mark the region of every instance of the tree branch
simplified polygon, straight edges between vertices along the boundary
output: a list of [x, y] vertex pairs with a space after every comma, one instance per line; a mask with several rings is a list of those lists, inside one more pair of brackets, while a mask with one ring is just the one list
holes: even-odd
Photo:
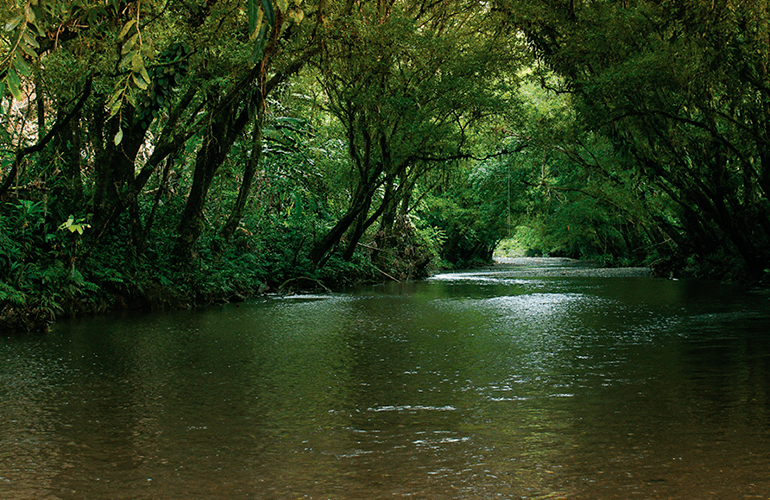
[[48, 132], [35, 145], [24, 147], [20, 147], [17, 151], [10, 171], [5, 181], [0, 188], [0, 197], [6, 193], [17, 176], [19, 167], [26, 156], [42, 150], [50, 141], [54, 137], [79, 113], [91, 93], [92, 87], [93, 76], [90, 74], [86, 81], [85, 87], [82, 94], [72, 110], [60, 120], [57, 120]]

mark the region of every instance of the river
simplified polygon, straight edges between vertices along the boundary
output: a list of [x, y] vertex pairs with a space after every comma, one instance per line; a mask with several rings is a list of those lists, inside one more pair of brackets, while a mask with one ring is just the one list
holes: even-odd
[[770, 303], [768, 294], [716, 283], [573, 273], [573, 265], [556, 260], [545, 268], [508, 266], [439, 275], [425, 281], [368, 286], [329, 295], [256, 298], [242, 304], [160, 314], [129, 314], [61, 322], [46, 336], [0, 337], [0, 499], [105, 499], [553, 499], [719, 499], [770, 498]]

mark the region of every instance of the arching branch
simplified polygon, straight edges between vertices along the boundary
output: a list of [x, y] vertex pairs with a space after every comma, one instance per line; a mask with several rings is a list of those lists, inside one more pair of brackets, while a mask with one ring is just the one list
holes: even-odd
[[48, 132], [35, 145], [24, 147], [20, 147], [17, 151], [11, 168], [5, 180], [0, 188], [0, 196], [3, 196], [10, 188], [18, 174], [18, 170], [24, 158], [28, 155], [41, 151], [63, 128], [67, 126], [72, 119], [79, 113], [91, 93], [93, 76], [89, 75], [82, 93], [72, 110], [59, 120], [57, 120]]

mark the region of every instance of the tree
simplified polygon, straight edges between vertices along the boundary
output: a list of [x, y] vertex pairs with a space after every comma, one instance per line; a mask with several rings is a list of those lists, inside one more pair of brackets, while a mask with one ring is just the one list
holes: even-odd
[[[82, 2], [29, 0], [2, 4], [4, 27], [0, 41], [0, 119], [3, 148], [0, 152], [0, 196], [4, 197], [3, 218], [34, 202], [24, 213], [42, 214], [33, 226], [40, 251], [25, 254], [24, 260], [39, 259], [37, 278], [14, 263], [19, 234], [7, 233], [10, 243], [0, 251], [7, 258], [11, 288], [48, 291], [49, 284], [59, 283], [63, 261], [71, 278], [79, 276], [76, 263], [88, 268], [93, 279], [122, 295], [146, 295], [142, 284], [127, 274], [141, 275], [147, 248], [165, 260], [172, 246], [158, 242], [173, 236], [168, 219], [172, 212], [161, 207], [164, 201], [184, 209], [172, 214], [178, 218], [176, 254], [184, 265], [194, 256], [209, 188], [220, 166], [245, 130], [254, 130], [258, 138], [266, 96], [297, 70], [312, 52], [314, 24], [321, 21], [324, 10], [311, 1], [227, 0], [197, 4], [150, 0], [117, 0]], [[151, 241], [150, 227], [161, 217], [167, 233]], [[236, 202], [230, 214], [236, 226], [243, 212], [243, 200]], [[252, 163], [240, 189], [246, 194], [256, 165]], [[58, 228], [79, 228], [69, 243]], [[24, 228], [26, 217], [14, 217], [8, 228]], [[87, 291], [81, 280], [72, 287], [73, 295]], [[19, 304], [34, 308], [29, 301], [14, 294]], [[8, 295], [0, 295], [3, 305]], [[191, 172], [191, 185], [185, 184]]]
[[516, 81], [511, 72], [525, 61], [516, 40], [500, 38], [494, 14], [477, 2], [448, 2], [397, 1], [386, 3], [349, 2], [334, 33], [327, 33], [323, 52], [316, 65], [326, 98], [324, 107], [343, 125], [352, 162], [348, 190], [350, 197], [347, 209], [325, 235], [316, 241], [310, 253], [312, 262], [321, 265], [345, 235], [344, 258], [349, 259], [365, 231], [380, 219], [383, 232], [390, 229], [398, 213], [408, 214], [417, 180], [435, 167], [450, 161], [472, 156], [472, 128], [502, 109], [504, 96]]
[[[243, 209], [261, 148], [261, 133], [263, 111], [268, 95], [289, 77], [301, 69], [315, 49], [290, 19], [301, 20], [295, 13], [292, 18], [288, 2], [277, 2], [274, 6], [269, 2], [262, 2], [265, 9], [265, 29], [259, 28], [263, 38], [267, 36], [264, 46], [260, 48], [252, 66], [220, 95], [213, 90], [205, 97], [211, 108], [217, 110], [208, 121], [196, 159], [193, 182], [189, 197], [179, 225], [175, 254], [183, 261], [190, 261], [193, 248], [203, 229], [203, 208], [213, 177], [235, 142], [248, 125], [254, 125], [254, 147], [241, 190], [243, 194], [236, 203], [232, 215], [222, 235], [227, 240], [231, 235]], [[318, 21], [322, 11], [316, 10]], [[271, 72], [272, 66], [279, 66]]]
[[526, 145], [513, 154], [499, 157], [482, 165], [477, 176], [495, 185], [498, 193], [507, 193], [511, 221], [509, 225], [509, 236], [516, 236], [517, 228], [521, 229], [520, 243], [525, 244], [527, 252], [587, 259], [597, 259], [605, 263], [628, 262], [640, 264], [654, 254], [657, 247], [665, 244], [651, 213], [666, 213], [660, 199], [633, 169], [623, 167], [623, 159], [615, 153], [611, 141], [585, 127], [583, 121], [575, 112], [574, 95], [550, 90], [562, 86], [563, 80], [541, 72], [530, 72], [531, 80], [521, 87], [518, 119], [509, 124], [509, 140]]
[[497, 3], [527, 35], [538, 55], [555, 71], [566, 78], [566, 90], [574, 94], [576, 107], [587, 126], [611, 139], [619, 155], [654, 189], [665, 193], [675, 208], [672, 219], [658, 213], [656, 220], [659, 230], [673, 241], [681, 258], [698, 255], [701, 261], [712, 255], [722, 261], [736, 255], [745, 274], [756, 280], [761, 277], [770, 259], [770, 205], [768, 201], [768, 113], [766, 80], [769, 56], [766, 40], [769, 27], [767, 5], [673, 0], [664, 2], [623, 2], [559, 3], [531, 1]]
[[[53, 140], [56, 145], [50, 159], [69, 159], [55, 175], [69, 174], [64, 183], [81, 192], [81, 168], [93, 168], [91, 206], [93, 245], [114, 228], [124, 211], [128, 208], [133, 247], [141, 254], [147, 235], [141, 219], [138, 197], [159, 166], [193, 140], [200, 144], [191, 194], [178, 229], [177, 254], [187, 259], [200, 233], [201, 210], [212, 178], [241, 132], [261, 113], [267, 94], [300, 68], [310, 51], [307, 39], [312, 30], [299, 27], [307, 8], [320, 20], [322, 10], [299, 1], [224, 0], [199, 7], [160, 0], [140, 2], [119, 0], [83, 5], [55, 1], [41, 5], [31, 0], [13, 9], [5, 30], [12, 34], [4, 43], [1, 92], [14, 102], [26, 101], [28, 110], [38, 109], [38, 144], [27, 145], [30, 127], [15, 130], [18, 155], [0, 186], [1, 194], [16, 180], [23, 157], [42, 150]], [[74, 118], [83, 124], [78, 139], [80, 151], [62, 155], [62, 144], [74, 149], [69, 123]], [[47, 130], [46, 107], [55, 97], [61, 100], [55, 107], [58, 120]], [[89, 75], [79, 92], [69, 74]], [[87, 165], [80, 165], [84, 151], [94, 160]], [[69, 206], [62, 210], [84, 212], [84, 206]], [[13, 109], [3, 117], [14, 118]], [[37, 63], [34, 72], [29, 61]]]

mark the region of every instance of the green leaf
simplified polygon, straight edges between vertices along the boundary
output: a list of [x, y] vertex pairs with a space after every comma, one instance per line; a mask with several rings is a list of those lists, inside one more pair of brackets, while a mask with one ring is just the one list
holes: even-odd
[[61, 224], [58, 228], [60, 230], [68, 229], [74, 223], [74, 219], [72, 215], [70, 215], [68, 219], [68, 220]]
[[13, 65], [19, 74], [26, 76], [30, 76], [32, 72], [30, 67], [21, 55], [17, 53], [13, 60]]
[[138, 88], [142, 90], [146, 90], [148, 87], [148, 85], [143, 78], [140, 73], [132, 73], [132, 79], [134, 83]]
[[114, 143], [116, 146], [120, 144], [122, 140], [123, 136], [123, 132], [122, 128], [120, 128], [114, 137]]
[[145, 35], [142, 45], [141, 50], [142, 54], [147, 58], [152, 58], [154, 54], [154, 48], [153, 50], [152, 40], [149, 36]]
[[23, 34], [23, 38], [27, 45], [34, 48], [40, 48], [40, 45], [34, 36], [31, 35], [29, 31], [25, 30]]
[[30, 4], [28, 4], [25, 9], [25, 14], [26, 20], [29, 24], [34, 23], [34, 22], [36, 18], [35, 13]]
[[25, 53], [32, 58], [37, 58], [38, 54], [33, 50], [33, 48], [26, 44], [22, 44], [21, 47], [24, 52]]
[[119, 89], [110, 97], [111, 98], [107, 101], [106, 106], [111, 108], [115, 102], [119, 101], [123, 93], [123, 89]]
[[7, 22], [5, 26], [5, 30], [7, 31], [11, 31], [15, 29], [23, 20], [24, 22], [24, 15], [20, 15], [15, 18]]
[[128, 33], [128, 32], [136, 22], [135, 18], [130, 20], [126, 24], [122, 29], [118, 37], [118, 41], [122, 41]]
[[138, 73], [144, 68], [144, 61], [140, 52], [136, 51], [132, 57], [131, 61], [132, 67], [132, 71]]
[[144, 80], [148, 85], [152, 83], [152, 81], [145, 67], [143, 65], [140, 71], [140, 74]]
[[287, 15], [287, 18], [291, 21], [295, 23], [300, 23], [304, 18], [304, 12], [300, 9], [293, 9], [295, 10], [290, 10]]
[[257, 37], [259, 32], [261, 31], [264, 14], [262, 10], [258, 9], [257, 17], [256, 22], [254, 29], [250, 31], [249, 35], [252, 42]]
[[263, 25], [260, 30], [256, 40], [254, 43], [254, 47], [250, 59], [251, 63], [256, 63], [262, 56], [263, 51], [265, 43], [265, 35], [268, 27], [267, 25]]
[[130, 105], [131, 104], [135, 109], [137, 106], [136, 97], [135, 97], [133, 89], [129, 89], [126, 93], [125, 95], [126, 99]]
[[257, 0], [248, 0], [248, 26], [249, 36], [252, 37], [256, 32], [261, 22], [262, 12], [259, 7]]
[[44, 31], [39, 23], [34, 23], [32, 26], [36, 28], [38, 36], [44, 38], [47, 36], [46, 32]]
[[37, 2], [33, 1], [30, 4], [32, 10], [36, 18], [37, 22], [34, 23], [35, 27], [37, 27], [40, 32], [41, 28], [39, 24], [43, 17], [43, 11], [42, 7]]
[[265, 15], [270, 26], [273, 27], [275, 24], [275, 12], [271, 0], [261, 0], [261, 2]]
[[85, 228], [90, 228], [90, 224], [80, 223], [75, 223], [74, 218], [71, 214], [67, 220], [59, 226], [58, 229], [61, 230], [67, 229], [72, 233], [76, 232], [81, 235], [83, 234]]
[[23, 98], [20, 87], [21, 86], [21, 82], [17, 73], [14, 68], [9, 68], [7, 72], [7, 76], [6, 80], [10, 91], [13, 96], [15, 100], [21, 101]]
[[138, 40], [138, 33], [136, 33], [130, 38], [128, 40], [123, 46], [121, 49], [121, 55], [125, 56], [127, 54], [132, 51]]
[[[110, 117], [112, 117], [116, 115], [120, 110], [122, 105], [122, 100], [118, 98], [110, 107]], [[122, 96], [122, 91], [121, 94]]]

